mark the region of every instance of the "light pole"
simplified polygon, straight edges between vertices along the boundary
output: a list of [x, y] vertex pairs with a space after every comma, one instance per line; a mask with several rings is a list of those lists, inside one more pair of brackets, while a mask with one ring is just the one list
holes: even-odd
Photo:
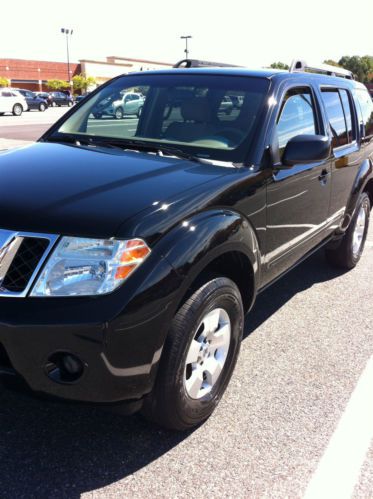
[[186, 55], [186, 59], [188, 59], [189, 52], [188, 49], [188, 39], [190, 39], [193, 37], [190, 35], [185, 35], [187, 36], [182, 36], [179, 38], [184, 39], [185, 39], [185, 49], [184, 51]]
[[72, 36], [73, 32], [73, 30], [71, 29], [61, 28], [61, 33], [65, 34], [66, 36], [66, 41], [67, 55], [68, 75], [68, 82], [71, 87], [71, 80], [70, 67], [69, 48], [69, 36]]

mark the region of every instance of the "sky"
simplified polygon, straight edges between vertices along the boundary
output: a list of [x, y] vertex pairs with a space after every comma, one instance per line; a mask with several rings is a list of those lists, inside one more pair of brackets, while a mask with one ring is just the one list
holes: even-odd
[[373, 0], [316, 0], [310, 1], [276, 0], [230, 0], [226, 2], [219, 0], [154, 0], [128, 1], [120, 0], [88, 1], [66, 0], [58, 3], [42, 0], [19, 0], [14, 7], [10, 1], [3, 12], [0, 33], [0, 58], [17, 58], [59, 61], [66, 61], [66, 43], [60, 28], [72, 28], [74, 32], [70, 44], [70, 60], [89, 59], [102, 60], [111, 55], [174, 63], [184, 57], [185, 41], [180, 39], [180, 35], [191, 35], [189, 57], [254, 67], [262, 67], [279, 60], [289, 64], [293, 58], [301, 58], [313, 63], [321, 62], [325, 59], [338, 59], [343, 55], [373, 55]]

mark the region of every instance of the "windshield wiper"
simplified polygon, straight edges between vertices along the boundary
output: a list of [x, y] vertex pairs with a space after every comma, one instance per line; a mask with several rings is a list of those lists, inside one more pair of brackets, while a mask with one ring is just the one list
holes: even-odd
[[187, 152], [179, 148], [171, 146], [164, 146], [160, 144], [152, 144], [145, 141], [129, 139], [113, 138], [97, 138], [94, 136], [87, 137], [79, 134], [74, 134], [63, 133], [46, 138], [46, 141], [59, 142], [67, 142], [79, 146], [102, 147], [120, 150], [131, 150], [141, 152], [152, 152], [159, 156], [169, 156], [205, 164], [223, 163], [221, 162], [215, 162], [214, 160], [197, 156]]

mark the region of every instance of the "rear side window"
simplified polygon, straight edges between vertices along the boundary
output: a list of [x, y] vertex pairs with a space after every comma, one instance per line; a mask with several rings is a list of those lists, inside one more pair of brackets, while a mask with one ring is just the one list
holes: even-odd
[[339, 90], [345, 116], [346, 126], [347, 130], [348, 142], [352, 142], [354, 138], [353, 129], [352, 115], [350, 99], [347, 90], [343, 89]]
[[279, 146], [279, 152], [281, 157], [288, 141], [297, 135], [310, 134], [316, 134], [316, 125], [314, 104], [310, 90], [307, 88], [295, 88], [287, 92], [281, 106], [276, 128]]
[[365, 136], [373, 136], [373, 103], [371, 98], [367, 90], [361, 89], [357, 89], [356, 94], [360, 107], [363, 117], [363, 123], [365, 127]]
[[327, 116], [332, 134], [332, 147], [335, 148], [348, 144], [348, 132], [341, 98], [338, 89], [322, 89], [322, 96]]

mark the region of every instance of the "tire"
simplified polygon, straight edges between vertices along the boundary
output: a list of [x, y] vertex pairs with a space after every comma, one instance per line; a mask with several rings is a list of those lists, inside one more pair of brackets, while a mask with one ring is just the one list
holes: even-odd
[[123, 111], [124, 110], [120, 107], [116, 109], [114, 113], [116, 119], [122, 119], [124, 115]]
[[93, 113], [94, 118], [99, 119], [103, 118], [102, 117], [102, 114], [100, 113]]
[[140, 108], [138, 109], [136, 114], [139, 119], [140, 117], [142, 112], [143, 106], [140, 106], [142, 107], [138, 107]]
[[[168, 429], [181, 430], [188, 430], [198, 425], [207, 419], [215, 409], [227, 386], [235, 366], [239, 351], [243, 332], [244, 315], [241, 295], [235, 283], [228, 278], [219, 277], [211, 280], [198, 289], [181, 307], [174, 317], [164, 348], [154, 389], [145, 401], [142, 411], [147, 418]], [[200, 338], [207, 334], [205, 341]], [[210, 328], [205, 324], [211, 324]]]
[[51, 103], [52, 107], [56, 107], [57, 105], [55, 101], [52, 101], [52, 105]]
[[326, 248], [325, 254], [329, 263], [340, 268], [351, 269], [355, 267], [359, 261], [363, 252], [364, 246], [368, 231], [370, 211], [370, 200], [367, 193], [363, 191], [360, 195], [356, 204], [355, 211], [349, 226], [340, 243], [336, 248]]
[[72, 107], [73, 104], [70, 100], [68, 103], [68, 107]]
[[44, 112], [46, 109], [46, 105], [43, 103], [42, 102], [39, 106], [39, 111]]
[[23, 111], [23, 108], [21, 104], [15, 104], [13, 107], [12, 112], [14, 116], [21, 116]]

